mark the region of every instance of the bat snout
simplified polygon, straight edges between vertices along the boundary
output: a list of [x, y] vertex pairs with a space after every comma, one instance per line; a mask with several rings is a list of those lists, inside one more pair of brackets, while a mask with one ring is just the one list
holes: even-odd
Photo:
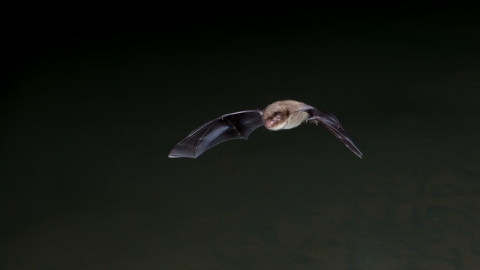
[[267, 120], [264, 122], [264, 126], [268, 129], [269, 129], [274, 127], [276, 123], [276, 121], [272, 120]]

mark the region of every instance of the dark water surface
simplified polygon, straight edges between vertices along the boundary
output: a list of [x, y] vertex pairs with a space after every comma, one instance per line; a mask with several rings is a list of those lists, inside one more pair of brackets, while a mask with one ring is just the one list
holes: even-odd
[[[180, 32], [157, 30], [154, 26], [138, 34], [131, 29], [104, 36], [79, 37], [50, 45], [26, 58], [7, 82], [1, 113], [0, 224], [0, 269], [480, 269], [480, 42], [479, 19], [471, 14], [445, 10], [424, 16], [416, 14], [363, 18], [293, 16], [269, 23], [222, 25], [209, 24], [190, 30], [180, 27]], [[290, 131], [271, 132], [261, 129], [253, 132], [248, 141], [237, 140], [224, 143], [208, 151], [196, 160], [166, 158], [171, 148], [194, 128], [224, 113], [264, 107], [275, 100], [295, 99], [335, 114], [364, 155], [363, 161], [355, 156], [322, 126], [306, 125]]]

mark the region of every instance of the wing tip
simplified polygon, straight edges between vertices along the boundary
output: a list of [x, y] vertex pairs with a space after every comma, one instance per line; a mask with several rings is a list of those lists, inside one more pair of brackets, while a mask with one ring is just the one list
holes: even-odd
[[358, 151], [353, 151], [355, 155], [356, 155], [361, 159], [363, 160], [363, 153], [359, 151], [357, 152]]
[[361, 159], [363, 159], [363, 153], [352, 143], [351, 145], [347, 144], [344, 145], [350, 150], [357, 156]]
[[196, 157], [184, 156], [178, 156], [172, 155], [168, 155], [168, 158], [189, 158], [196, 159]]
[[175, 153], [175, 151], [173, 150], [169, 153], [168, 158], [191, 158], [195, 159], [198, 157], [196, 156], [190, 156], [179, 153]]

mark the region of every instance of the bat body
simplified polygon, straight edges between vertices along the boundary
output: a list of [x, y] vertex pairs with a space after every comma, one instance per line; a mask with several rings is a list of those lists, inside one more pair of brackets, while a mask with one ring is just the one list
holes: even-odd
[[173, 148], [169, 155], [170, 158], [178, 158], [183, 157], [196, 158], [210, 148], [224, 141], [234, 139], [247, 139], [252, 131], [262, 126], [270, 130], [278, 130], [295, 128], [304, 122], [322, 123], [341, 141], [354, 153], [361, 159], [363, 155], [350, 139], [338, 120], [334, 115], [317, 109], [301, 102], [290, 100], [273, 102], [263, 110], [249, 110], [223, 115], [203, 125], [192, 132], [184, 139]]

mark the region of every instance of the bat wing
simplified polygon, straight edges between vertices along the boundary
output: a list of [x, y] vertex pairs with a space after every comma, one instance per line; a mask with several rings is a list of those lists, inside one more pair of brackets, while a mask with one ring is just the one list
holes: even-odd
[[203, 125], [192, 132], [172, 149], [169, 155], [170, 158], [179, 158], [183, 157], [192, 158], [196, 158], [210, 148], [224, 141], [234, 139], [247, 139], [251, 132], [261, 126], [263, 126], [262, 113], [260, 110], [248, 110], [224, 115]]
[[363, 155], [360, 150], [356, 147], [351, 139], [350, 139], [338, 120], [333, 114], [319, 110], [315, 108], [308, 106], [309, 107], [302, 110], [308, 113], [310, 116], [310, 118], [306, 120], [317, 123], [320, 122], [330, 130], [338, 139], [344, 143], [346, 147], [350, 149], [354, 154], [355, 154], [362, 159]]

